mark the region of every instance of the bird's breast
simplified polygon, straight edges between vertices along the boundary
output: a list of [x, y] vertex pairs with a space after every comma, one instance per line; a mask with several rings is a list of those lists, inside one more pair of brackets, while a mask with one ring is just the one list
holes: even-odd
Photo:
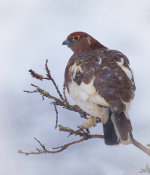
[[[102, 106], [109, 107], [109, 105], [104, 98], [99, 95], [96, 91], [96, 89], [94, 85], [95, 78], [93, 75], [88, 83], [85, 83], [82, 79], [83, 76], [82, 75], [83, 71], [81, 67], [82, 66], [78, 66], [75, 64], [69, 68], [69, 73], [71, 80], [68, 84], [68, 87], [69, 93], [72, 98], [79, 107], [80, 105], [80, 108], [89, 114], [93, 116], [97, 116], [103, 115], [104, 110], [103, 108], [105, 107], [99, 107]], [[80, 72], [80, 75], [77, 81], [77, 76]]]

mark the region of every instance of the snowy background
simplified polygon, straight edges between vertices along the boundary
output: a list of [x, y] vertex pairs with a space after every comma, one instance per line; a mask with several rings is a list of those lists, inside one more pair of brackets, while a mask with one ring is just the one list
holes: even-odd
[[[144, 144], [150, 143], [150, 77], [150, 4], [150, 0], [128, 0], [124, 1], [116, 0], [47, 0], [0, 0], [0, 143], [0, 175], [76, 175], [78, 174], [95, 175], [99, 174], [104, 175], [138, 175], [141, 168], [145, 167], [146, 162], [150, 162], [149, 157], [132, 145], [124, 146], [123, 145], [111, 147], [104, 144], [103, 140], [98, 139], [75, 145], [60, 153], [52, 155], [25, 156], [17, 153], [18, 148], [27, 151], [34, 150], [38, 145], [32, 137], [36, 137], [48, 147], [58, 146], [78, 138], [67, 138], [67, 134], [61, 133], [54, 129], [55, 123], [55, 112], [47, 100], [43, 101], [39, 95], [26, 94], [22, 91], [25, 89], [31, 90], [30, 83], [34, 83], [56, 95], [55, 90], [49, 82], [43, 83], [33, 80], [27, 71], [31, 68], [40, 73], [44, 73], [44, 68], [45, 60], [48, 59], [50, 69], [60, 88], [62, 88], [63, 82], [63, 77], [65, 66], [72, 53], [68, 48], [61, 45], [63, 41], [69, 33], [76, 31], [84, 31], [90, 34], [109, 48], [122, 51], [129, 59], [134, 72], [137, 89], [130, 113], [135, 138]], [[59, 124], [74, 128], [83, 122], [75, 113], [65, 111], [59, 108]], [[101, 124], [92, 130], [98, 133], [102, 133]]]

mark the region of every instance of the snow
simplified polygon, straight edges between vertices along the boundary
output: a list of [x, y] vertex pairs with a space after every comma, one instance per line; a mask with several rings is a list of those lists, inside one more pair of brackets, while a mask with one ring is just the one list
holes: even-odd
[[[1, 0], [0, 3], [0, 67], [0, 108], [0, 136], [1, 140], [0, 149], [0, 174], [25, 175], [42, 174], [47, 175], [51, 174], [56, 175], [74, 175], [78, 174], [95, 175], [99, 174], [104, 175], [134, 175], [139, 175], [140, 169], [145, 167], [147, 161], [150, 165], [149, 157], [132, 145], [125, 146], [123, 145], [110, 147], [105, 145], [103, 140], [92, 140], [79, 144], [73, 146], [61, 153], [53, 155], [25, 156], [18, 154], [17, 150], [21, 149], [25, 151], [30, 151], [35, 149], [38, 145], [32, 137], [36, 137], [49, 148], [61, 145], [67, 142], [72, 141], [72, 137], [68, 138], [66, 133], [60, 133], [54, 129], [55, 123], [55, 113], [47, 100], [43, 101], [39, 95], [25, 94], [22, 90], [31, 89], [30, 83], [36, 83], [56, 96], [56, 93], [51, 83], [47, 82], [45, 84], [31, 78], [28, 71], [31, 68], [40, 73], [45, 73], [44, 70], [45, 59], [49, 60], [48, 64], [51, 70], [53, 76], [61, 89], [63, 84], [65, 66], [72, 52], [69, 48], [61, 45], [69, 33], [76, 31], [85, 31], [94, 37], [109, 48], [119, 50], [129, 58], [131, 67], [134, 73], [137, 90], [129, 114], [133, 127], [133, 133], [134, 137], [145, 145], [149, 143], [150, 126], [150, 102], [149, 104], [150, 94], [149, 92], [150, 82], [149, 78], [150, 72], [149, 66], [150, 62], [149, 52], [150, 48], [150, 1], [134, 0], [119, 1], [87, 0], [78, 1], [70, 0], [55, 1], [29, 0], [24, 1], [12, 0]], [[76, 113], [68, 112], [59, 107], [59, 124], [75, 128], [83, 122]], [[102, 128], [99, 124], [93, 131], [98, 133], [102, 133]]]

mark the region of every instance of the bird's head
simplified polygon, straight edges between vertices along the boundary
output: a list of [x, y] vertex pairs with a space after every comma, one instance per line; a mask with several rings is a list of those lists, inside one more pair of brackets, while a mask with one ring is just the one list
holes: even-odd
[[63, 41], [62, 45], [66, 45], [70, 48], [76, 53], [78, 52], [78, 53], [92, 49], [105, 48], [103, 45], [98, 42], [98, 41], [88, 34], [84, 32], [73, 32], [75, 33], [71, 33], [67, 38], [65, 41]]

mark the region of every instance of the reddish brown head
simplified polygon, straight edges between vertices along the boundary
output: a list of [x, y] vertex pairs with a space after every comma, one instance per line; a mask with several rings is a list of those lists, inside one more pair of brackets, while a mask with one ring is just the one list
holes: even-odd
[[70, 48], [75, 52], [81, 53], [81, 52], [93, 49], [105, 48], [107, 48], [102, 45], [102, 43], [101, 45], [98, 41], [88, 34], [84, 32], [73, 32], [75, 33], [71, 33], [67, 38], [62, 44], [62, 45], [66, 45]]

